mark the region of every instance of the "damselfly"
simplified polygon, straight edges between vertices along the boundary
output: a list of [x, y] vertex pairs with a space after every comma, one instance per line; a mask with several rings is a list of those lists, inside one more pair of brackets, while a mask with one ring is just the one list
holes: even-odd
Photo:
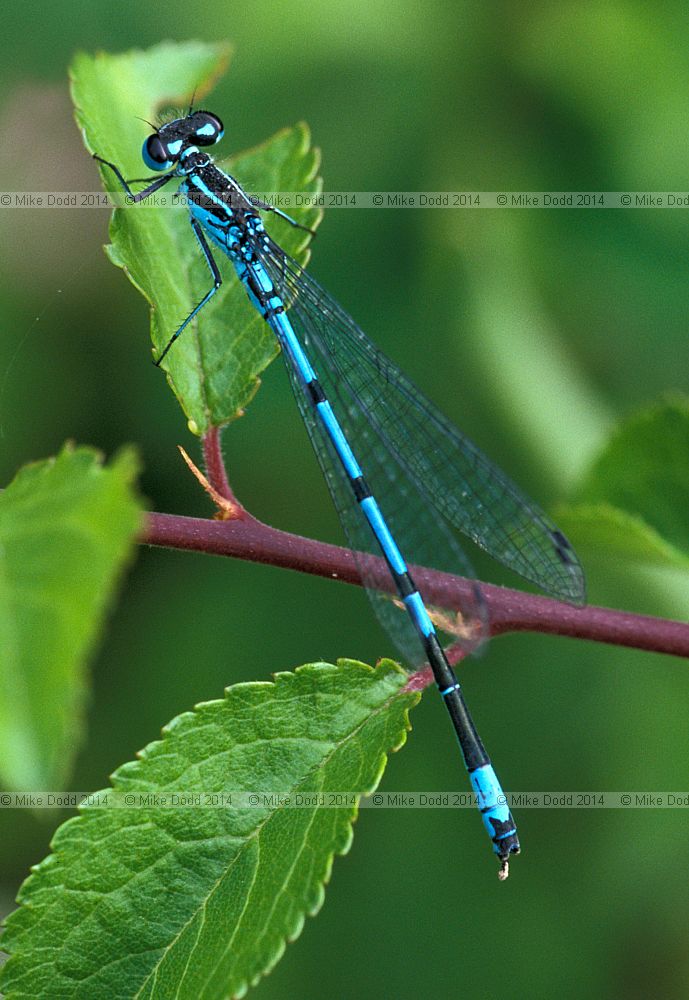
[[276, 211], [288, 224], [304, 228], [277, 209], [249, 197], [235, 179], [220, 169], [205, 149], [221, 140], [224, 126], [215, 114], [193, 110], [158, 127], [144, 142], [142, 154], [146, 166], [164, 174], [135, 194], [115, 164], [94, 157], [112, 170], [133, 202], [141, 202], [176, 177], [189, 205], [190, 222], [212, 277], [212, 286], [172, 336], [155, 363], [159, 366], [178, 337], [220, 287], [222, 278], [208, 239], [228, 256], [254, 307], [271, 327], [281, 347], [297, 402], [376, 613], [410, 664], [428, 661], [454, 727], [483, 819], [501, 863], [500, 878], [507, 878], [509, 855], [520, 851], [516, 828], [498, 780], [469, 713], [460, 686], [442, 645], [447, 636], [470, 652], [486, 635], [487, 617], [479, 586], [475, 584], [459, 615], [427, 600], [414, 582], [407, 562], [473, 577], [472, 570], [450, 527], [456, 528], [500, 562], [553, 595], [576, 604], [584, 601], [584, 580], [580, 565], [564, 534], [512, 482], [442, 416], [385, 355], [378, 351], [344, 310], [267, 233], [259, 211]]

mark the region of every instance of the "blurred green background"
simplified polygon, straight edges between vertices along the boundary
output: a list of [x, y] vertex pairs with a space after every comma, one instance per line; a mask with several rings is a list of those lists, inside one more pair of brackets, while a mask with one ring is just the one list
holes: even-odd
[[[231, 69], [208, 102], [226, 121], [225, 151], [253, 145], [284, 125], [304, 118], [322, 150], [325, 187], [331, 190], [686, 191], [689, 102], [689, 32], [684, 4], [576, 3], [530, 5], [433, 2], [412, 9], [404, 1], [235, 5], [168, 0], [165, 6], [70, 0], [41, 10], [17, 4], [3, 13], [1, 190], [96, 190], [97, 176], [73, 124], [66, 70], [75, 49], [117, 51], [171, 39], [231, 40], [236, 47]], [[477, 443], [545, 506], [566, 498], [618, 419], [669, 389], [687, 391], [689, 355], [689, 210], [331, 210], [314, 247], [313, 271], [373, 336]], [[521, 811], [518, 816], [525, 851], [502, 886], [472, 811], [392, 811], [361, 814], [350, 856], [336, 861], [324, 908], [253, 995], [268, 998], [467, 996], [473, 997], [684, 997], [689, 986], [686, 811]], [[210, 507], [180, 460], [175, 444], [196, 448], [164, 379], [151, 365], [145, 302], [104, 256], [107, 212], [38, 210], [3, 212], [0, 347], [0, 481], [5, 485], [22, 462], [55, 453], [68, 437], [111, 451], [134, 441], [144, 456], [142, 487], [152, 509], [206, 515]], [[359, 591], [249, 563], [143, 549], [125, 582], [94, 664], [88, 732], [71, 788], [98, 788], [172, 717], [234, 683], [321, 658], [356, 657], [371, 662], [392, 651]], [[689, 686], [683, 662], [539, 635], [503, 638], [461, 672], [477, 720], [506, 787], [516, 790], [687, 790]], [[248, 414], [224, 435], [233, 486], [251, 511], [276, 526], [339, 541], [339, 530], [279, 362], [271, 368]], [[414, 732], [385, 774], [384, 790], [466, 788], [438, 699], [429, 695], [413, 715]], [[603, 556], [587, 561], [591, 602], [684, 617], [688, 590], [680, 578], [624, 572]], [[7, 911], [29, 865], [43, 857], [60, 814], [0, 813], [0, 909]]]

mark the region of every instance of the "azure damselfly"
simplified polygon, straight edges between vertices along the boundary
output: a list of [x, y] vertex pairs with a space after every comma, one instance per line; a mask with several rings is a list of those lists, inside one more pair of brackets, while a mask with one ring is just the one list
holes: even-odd
[[[187, 196], [191, 225], [212, 276], [212, 287], [173, 334], [155, 362], [159, 366], [178, 337], [219, 289], [223, 281], [208, 240], [228, 256], [252, 303], [277, 337], [303, 418], [376, 613], [411, 667], [427, 660], [452, 721], [486, 829], [501, 863], [500, 878], [507, 878], [509, 856], [520, 851], [516, 827], [499, 782], [473, 722], [442, 642], [448, 636], [467, 652], [478, 646], [487, 633], [486, 609], [477, 583], [458, 614], [425, 600], [408, 569], [408, 562], [475, 578], [472, 569], [451, 529], [456, 528], [497, 560], [556, 597], [576, 604], [584, 601], [584, 574], [568, 541], [545, 514], [532, 502], [428, 401], [384, 354], [376, 349], [353, 320], [267, 233], [259, 211], [274, 211], [290, 224], [305, 229], [278, 209], [249, 197], [234, 178], [219, 168], [205, 149], [221, 140], [224, 126], [215, 114], [190, 108], [187, 114], [160, 125], [144, 142], [142, 154], [146, 166], [163, 174], [136, 194], [114, 163], [94, 157], [112, 170], [133, 202], [141, 202], [175, 178], [181, 181], [179, 192]], [[381, 553], [389, 575], [381, 582]]]

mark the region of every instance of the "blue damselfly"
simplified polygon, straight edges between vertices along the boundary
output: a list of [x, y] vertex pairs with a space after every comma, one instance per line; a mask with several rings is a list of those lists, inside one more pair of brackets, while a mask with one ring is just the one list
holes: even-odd
[[[132, 201], [140, 203], [176, 177], [189, 204], [190, 222], [212, 277], [212, 286], [172, 336], [155, 362], [159, 366], [178, 337], [220, 287], [222, 278], [208, 239], [228, 256], [251, 302], [275, 333], [283, 354], [296, 398], [375, 611], [411, 666], [428, 661], [454, 727], [483, 819], [501, 863], [500, 876], [507, 877], [509, 855], [520, 851], [516, 828], [498, 780], [469, 713], [460, 686], [442, 645], [446, 635], [470, 652], [485, 638], [488, 619], [478, 583], [458, 615], [426, 600], [412, 578], [407, 562], [473, 577], [473, 572], [451, 529], [456, 528], [500, 562], [554, 596], [576, 604], [584, 601], [584, 575], [570, 544], [549, 518], [467, 439], [450, 424], [385, 355], [376, 349], [346, 312], [266, 233], [260, 211], [274, 211], [294, 227], [299, 224], [276, 208], [251, 198], [233, 177], [219, 169], [205, 148], [219, 142], [224, 131], [220, 119], [207, 111], [190, 111], [158, 127], [143, 143], [144, 164], [163, 175], [135, 194], [115, 164], [94, 157], [113, 171]], [[380, 554], [387, 566], [388, 588], [381, 584]]]

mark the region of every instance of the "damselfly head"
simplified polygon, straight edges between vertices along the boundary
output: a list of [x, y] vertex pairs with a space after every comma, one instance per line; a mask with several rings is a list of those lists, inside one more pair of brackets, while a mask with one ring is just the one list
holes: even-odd
[[195, 111], [182, 118], [177, 118], [162, 125], [144, 141], [142, 152], [142, 157], [147, 167], [152, 170], [161, 171], [169, 169], [178, 161], [183, 151], [190, 146], [208, 146], [217, 143], [222, 137], [224, 130], [222, 122], [217, 116], [205, 111]]

